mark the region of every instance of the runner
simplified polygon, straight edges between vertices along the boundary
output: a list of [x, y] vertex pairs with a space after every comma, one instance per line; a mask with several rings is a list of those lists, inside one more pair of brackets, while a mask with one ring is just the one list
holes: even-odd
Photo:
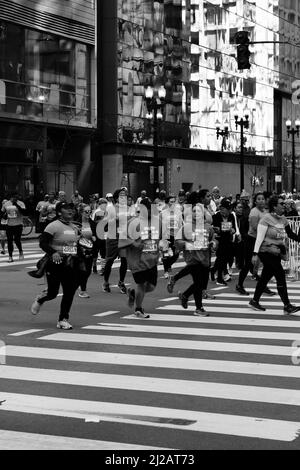
[[[281, 261], [286, 255], [285, 238], [286, 240], [286, 231], [291, 232], [287, 219], [283, 216], [284, 212], [284, 202], [283, 198], [276, 196], [272, 196], [269, 200], [269, 212], [259, 221], [257, 232], [257, 236], [253, 253], [252, 262], [255, 266], [259, 258], [263, 264], [263, 270], [260, 279], [257, 284], [253, 299], [248, 303], [253, 310], [267, 311], [259, 302], [260, 298], [264, 291], [266, 286], [273, 276], [276, 278], [278, 293], [284, 305], [283, 311], [285, 315], [290, 315], [299, 311], [300, 307], [295, 306], [290, 303], [287, 288], [285, 273], [282, 266]], [[290, 238], [296, 239], [299, 243], [299, 237], [292, 232], [293, 237], [289, 234]]]
[[213, 226], [216, 233], [219, 244], [216, 256], [216, 260], [213, 268], [211, 268], [211, 280], [215, 280], [215, 273], [218, 273], [217, 281], [216, 284], [222, 286], [227, 286], [227, 282], [223, 279], [223, 273], [227, 270], [227, 265], [232, 255], [233, 249], [233, 237], [236, 232], [235, 218], [231, 212], [231, 205], [230, 201], [226, 199], [222, 199], [220, 206], [220, 211], [213, 216]]
[[128, 239], [119, 241], [119, 247], [125, 250], [129, 268], [131, 271], [137, 288], [128, 288], [128, 306], [133, 309], [135, 303], [135, 315], [139, 318], [150, 318], [149, 314], [145, 313], [143, 306], [144, 299], [146, 294], [154, 291], [157, 284], [157, 266], [159, 258], [159, 240], [160, 236], [159, 219], [159, 213], [157, 209], [152, 215], [151, 219], [151, 204], [149, 200], [145, 198], [141, 200], [138, 209], [140, 210], [140, 214], [128, 221]]
[[206, 288], [209, 276], [210, 256], [210, 245], [215, 245], [215, 235], [212, 226], [206, 223], [204, 217], [204, 208], [197, 203], [192, 209], [192, 216], [190, 220], [184, 223], [184, 225], [179, 231], [176, 236], [176, 246], [179, 251], [183, 250], [185, 261], [190, 270], [190, 273], [193, 278], [193, 283], [183, 294], [179, 293], [179, 298], [184, 309], [188, 309], [188, 299], [193, 293], [196, 305], [195, 316], [209, 316], [202, 304], [202, 292]]
[[2, 218], [6, 218], [7, 220], [6, 232], [9, 257], [8, 262], [11, 263], [15, 260], [13, 260], [14, 242], [19, 250], [19, 260], [24, 260], [21, 238], [23, 229], [23, 216], [26, 212], [26, 208], [24, 202], [20, 201], [17, 193], [13, 193], [8, 201], [3, 204], [2, 209]]
[[[103, 276], [106, 262], [106, 235], [105, 228], [107, 225], [107, 219], [108, 215], [107, 211], [108, 201], [104, 198], [99, 198], [98, 205], [92, 213], [90, 219], [92, 229], [94, 237], [96, 237], [96, 240], [94, 244], [93, 263], [93, 272], [97, 275], [97, 267], [98, 253], [100, 252], [101, 259], [100, 262], [100, 276]], [[101, 226], [98, 233], [97, 229], [98, 223], [103, 225], [101, 230]]]
[[[249, 219], [249, 228], [248, 235], [245, 239], [244, 252], [244, 264], [240, 271], [239, 276], [238, 283], [236, 286], [236, 291], [241, 295], [249, 296], [249, 294], [244, 287], [244, 282], [250, 270], [253, 274], [252, 254], [253, 252], [257, 234], [257, 228], [260, 221], [267, 213], [266, 205], [266, 201], [263, 192], [258, 192], [260, 193], [255, 194], [253, 200], [253, 207], [250, 212]], [[272, 296], [276, 294], [273, 292], [266, 286], [264, 293]], [[256, 280], [259, 280], [258, 276]], [[244, 211], [244, 205], [243, 208]]]
[[54, 300], [57, 296], [61, 284], [63, 291], [63, 295], [60, 308], [60, 312], [57, 324], [57, 328], [67, 330], [73, 329], [69, 321], [69, 314], [75, 293], [80, 283], [79, 262], [77, 254], [77, 243], [79, 236], [79, 229], [71, 222], [74, 215], [74, 208], [73, 204], [63, 203], [58, 203], [56, 208], [57, 218], [58, 219], [48, 225], [40, 238], [40, 246], [44, 252], [48, 254], [50, 259], [46, 267], [47, 289], [37, 296], [31, 307], [31, 311], [33, 315], [38, 314], [42, 305], [47, 301]]
[[[89, 278], [91, 274], [93, 262], [94, 244], [96, 242], [96, 238], [93, 234], [90, 218], [91, 214], [91, 209], [89, 205], [84, 205], [82, 212], [80, 214], [81, 219], [81, 223], [80, 232], [82, 240], [80, 247], [81, 256], [83, 260], [85, 266], [85, 270], [80, 270], [80, 286], [79, 297], [84, 298], [89, 298], [90, 296], [87, 291], [87, 283]], [[89, 248], [89, 244], [92, 244], [91, 248]]]
[[176, 206], [176, 197], [173, 195], [171, 195], [166, 198], [166, 208], [162, 212], [162, 223], [163, 237], [168, 243], [164, 252], [162, 260], [164, 268], [164, 276], [167, 280], [171, 274], [172, 269], [172, 265], [178, 260], [179, 254], [175, 248], [175, 236], [178, 231], [182, 225], [182, 213], [181, 206]]
[[122, 294], [126, 294], [127, 290], [124, 282], [127, 270], [127, 261], [125, 256], [123, 256], [118, 247], [120, 218], [127, 218], [127, 192], [123, 189], [119, 189], [114, 192], [113, 198], [116, 204], [107, 207], [108, 215], [108, 235], [106, 241], [106, 262], [104, 270], [104, 280], [102, 288], [103, 292], [110, 293], [111, 291], [109, 282], [112, 266], [116, 258], [120, 257], [121, 262], [119, 272], [119, 279], [118, 286]]

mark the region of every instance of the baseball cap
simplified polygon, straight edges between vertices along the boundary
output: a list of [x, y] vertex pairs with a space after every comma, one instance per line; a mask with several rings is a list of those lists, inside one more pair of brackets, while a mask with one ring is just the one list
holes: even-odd
[[72, 203], [64, 202], [61, 202], [57, 203], [55, 208], [57, 213], [61, 211], [61, 209], [72, 209], [73, 211], [74, 207], [74, 204]]
[[113, 194], [111, 193], [107, 193], [106, 196], [106, 198], [112, 198], [113, 196]]
[[221, 204], [220, 202], [220, 207], [221, 207], [225, 208], [229, 210], [231, 207], [231, 201], [227, 199], [222, 199]]

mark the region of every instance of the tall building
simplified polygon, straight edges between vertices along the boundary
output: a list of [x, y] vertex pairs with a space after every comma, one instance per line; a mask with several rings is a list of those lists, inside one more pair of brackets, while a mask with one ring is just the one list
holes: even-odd
[[84, 190], [92, 170], [90, 147], [95, 133], [96, 110], [95, 105], [95, 5], [93, 0], [63, 0], [50, 2], [46, 0], [1, 0], [0, 5], [0, 187], [2, 193], [16, 190], [25, 197], [60, 189], [65, 190], [69, 196], [75, 187]]
[[[243, 139], [245, 189], [252, 192], [252, 182], [256, 182], [256, 190], [275, 189], [275, 177], [282, 174], [282, 156], [288, 158], [289, 143], [283, 127], [284, 119], [287, 114], [295, 115], [296, 111], [292, 104], [292, 87], [299, 74], [299, 48], [274, 42], [291, 40], [297, 43], [299, 10], [298, 2], [285, 2], [278, 0], [208, 0], [104, 0], [99, 11], [103, 27], [101, 58], [103, 69], [101, 87], [101, 134], [103, 138], [103, 183], [105, 192], [125, 182], [135, 195], [142, 189], [151, 190], [153, 157], [153, 122], [146, 119], [145, 89], [149, 86], [157, 88], [163, 85], [167, 93], [163, 119], [158, 128], [158, 146], [161, 186], [174, 193], [181, 187], [187, 190], [219, 185], [225, 193], [239, 192], [241, 136], [240, 128], [235, 126], [235, 115], [249, 115], [250, 126]], [[237, 70], [235, 35], [239, 31], [248, 31], [250, 40], [257, 43], [250, 46], [252, 64], [250, 70]], [[216, 139], [216, 121], [222, 126], [229, 122], [229, 139]], [[290, 176], [288, 165], [283, 165], [287, 176], [283, 180], [288, 187]]]

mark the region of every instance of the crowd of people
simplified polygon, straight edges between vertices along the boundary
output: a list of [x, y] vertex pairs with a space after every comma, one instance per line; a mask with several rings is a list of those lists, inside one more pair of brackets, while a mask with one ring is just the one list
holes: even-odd
[[[69, 201], [64, 191], [46, 194], [36, 207], [36, 230], [40, 235], [39, 244], [45, 255], [38, 265], [39, 269], [30, 275], [47, 277], [47, 288], [37, 296], [31, 307], [32, 314], [38, 314], [43, 304], [55, 298], [61, 285], [63, 293], [57, 327], [63, 329], [73, 329], [68, 317], [76, 291], [81, 298], [89, 298], [88, 282], [92, 272], [98, 273], [103, 276], [102, 291], [106, 294], [111, 294], [110, 282], [111, 270], [116, 259], [120, 259], [118, 287], [121, 293], [127, 296], [128, 304], [138, 318], [150, 318], [144, 309], [144, 299], [146, 294], [155, 290], [158, 280], [158, 264], [162, 264], [167, 291], [172, 294], [176, 283], [189, 275], [193, 281], [186, 291], [178, 293], [182, 307], [187, 310], [189, 300], [192, 295], [195, 301], [195, 316], [208, 316], [202, 301], [215, 298], [208, 290], [209, 278], [219, 286], [225, 287], [232, 279], [232, 266], [239, 270], [236, 292], [246, 298], [249, 294], [243, 285], [249, 272], [257, 283], [254, 295], [248, 305], [254, 310], [265, 311], [260, 302], [261, 294], [276, 295], [268, 287], [269, 282], [274, 276], [277, 283], [277, 290], [283, 304], [283, 314], [290, 315], [297, 312], [300, 308], [291, 304], [288, 294], [285, 274], [281, 261], [287, 257], [287, 237], [300, 242], [300, 236], [291, 230], [288, 217], [299, 217], [300, 201], [297, 193], [276, 195], [260, 191], [252, 196], [245, 191], [235, 196], [229, 195], [222, 196], [219, 188], [201, 189], [188, 193], [181, 189], [178, 194], [168, 194], [162, 189], [155, 199], [151, 200], [144, 189], [135, 202], [125, 186], [103, 196], [92, 194], [87, 202], [76, 190]], [[1, 253], [5, 254], [5, 239], [8, 247], [9, 262], [13, 262], [14, 242], [19, 251], [19, 258], [24, 259], [21, 241], [22, 217], [26, 212], [26, 205], [15, 193], [2, 201], [1, 216]], [[131, 271], [136, 287], [127, 289], [125, 282], [128, 268]], [[185, 262], [185, 267], [174, 274], [173, 267], [181, 254]]]

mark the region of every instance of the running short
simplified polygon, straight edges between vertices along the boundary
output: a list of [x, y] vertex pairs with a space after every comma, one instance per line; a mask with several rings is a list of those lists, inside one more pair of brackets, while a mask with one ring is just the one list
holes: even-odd
[[157, 266], [154, 266], [154, 267], [145, 271], [137, 272], [132, 274], [135, 282], [137, 284], [143, 284], [147, 282], [154, 286], [158, 285], [157, 284], [157, 280], [158, 276]]

